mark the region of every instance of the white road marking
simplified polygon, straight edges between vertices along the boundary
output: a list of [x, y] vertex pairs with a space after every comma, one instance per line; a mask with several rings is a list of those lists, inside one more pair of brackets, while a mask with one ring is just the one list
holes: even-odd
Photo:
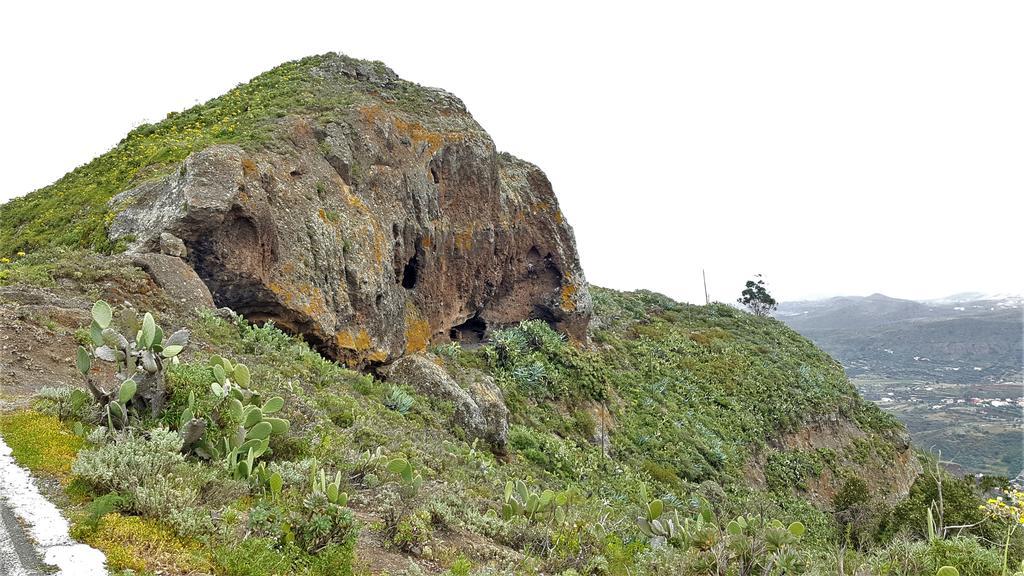
[[[69, 535], [69, 523], [55, 506], [42, 496], [30, 474], [14, 462], [11, 450], [0, 437], [0, 495], [14, 514], [28, 527], [29, 533], [46, 563], [56, 567], [59, 571], [53, 576], [107, 576], [104, 554], [98, 550], [72, 540]], [[11, 545], [10, 536], [5, 536], [6, 542]], [[22, 565], [14, 553], [17, 566]], [[4, 544], [0, 541], [0, 552]]]

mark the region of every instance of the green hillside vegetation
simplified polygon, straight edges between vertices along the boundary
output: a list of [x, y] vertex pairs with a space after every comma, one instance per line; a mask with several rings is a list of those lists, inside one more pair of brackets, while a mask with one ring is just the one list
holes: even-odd
[[[591, 348], [572, 345], [539, 321], [498, 332], [480, 348], [439, 347], [434, 358], [455, 375], [476, 368], [494, 376], [513, 414], [509, 454], [502, 459], [450, 426], [451, 405], [329, 362], [298, 340], [273, 328], [208, 314], [181, 320], [193, 332], [191, 341], [166, 368], [170, 402], [156, 418], [132, 411], [119, 431], [104, 430], [109, 418], [85, 395], [64, 389], [42, 390], [33, 410], [3, 417], [0, 430], [22, 464], [61, 480], [68, 494], [76, 536], [108, 553], [112, 567], [144, 573], [285, 574], [405, 573], [492, 574], [715, 574], [708, 564], [715, 552], [758, 573], [836, 574], [841, 561], [850, 575], [861, 564], [872, 574], [932, 574], [945, 563], [960, 567], [962, 574], [1001, 575], [1006, 523], [983, 512], [977, 486], [946, 478], [944, 525], [979, 524], [929, 539], [925, 512], [937, 497], [934, 478], [921, 476], [907, 501], [892, 508], [872, 499], [857, 471], [886, 467], [886, 447], [900, 426], [854, 392], [833, 360], [776, 320], [758, 318], [725, 305], [690, 306], [647, 292], [626, 293], [594, 288], [598, 325]], [[224, 454], [210, 460], [182, 447], [183, 413], [214, 417], [218, 401], [210, 386], [223, 380], [220, 357], [247, 366], [247, 405], [262, 406], [263, 418], [288, 421], [283, 433], [267, 431], [267, 447], [243, 473]], [[37, 254], [5, 266], [0, 283], [30, 282], [70, 291], [111, 283], [110, 274], [132, 279], [130, 272], [100, 269], [84, 279], [72, 264], [98, 256], [59, 252]], [[772, 451], [772, 439], [830, 414], [852, 420], [870, 434], [847, 452]], [[815, 500], [802, 487], [824, 473], [849, 477], [832, 501]], [[766, 485], [757, 488], [744, 473], [754, 454], [766, 454]], [[70, 467], [42, 467], [39, 453], [69, 454]], [[179, 317], [169, 312], [154, 314], [169, 339]], [[124, 326], [140, 319], [115, 308], [111, 325]], [[233, 416], [209, 420], [218, 433], [231, 429]], [[1014, 539], [1008, 561], [1020, 562], [1022, 546]], [[25, 433], [46, 424], [57, 434]], [[77, 338], [88, 346], [90, 332], [83, 326]], [[608, 436], [607, 452], [594, 438]], [[740, 540], [755, 548], [741, 554]]]

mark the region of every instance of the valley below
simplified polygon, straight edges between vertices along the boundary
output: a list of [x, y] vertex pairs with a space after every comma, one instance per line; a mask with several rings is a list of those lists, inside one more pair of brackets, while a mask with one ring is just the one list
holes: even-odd
[[851, 379], [862, 395], [896, 417], [906, 425], [916, 445], [937, 453], [949, 469], [956, 473], [979, 473], [1014, 478], [1024, 467], [1024, 449], [1022, 436], [1024, 401], [1021, 384], [1012, 382], [964, 384], [892, 379], [862, 376]]
[[1020, 297], [955, 296], [940, 301], [920, 302], [891, 298], [880, 294], [864, 297], [846, 297], [817, 301], [780, 304], [778, 318], [817, 344], [841, 362], [848, 376], [864, 397], [904, 422], [917, 446], [937, 453], [950, 472], [1017, 477], [1024, 468], [1024, 377], [1022, 373], [1022, 310]]

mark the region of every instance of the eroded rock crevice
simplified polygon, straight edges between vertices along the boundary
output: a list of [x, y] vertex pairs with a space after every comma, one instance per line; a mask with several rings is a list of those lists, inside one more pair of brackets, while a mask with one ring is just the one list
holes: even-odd
[[486, 321], [478, 315], [474, 315], [462, 323], [450, 328], [448, 334], [451, 341], [460, 343], [461, 345], [472, 347], [480, 344], [486, 339], [488, 327]]
[[406, 264], [403, 269], [400, 280], [400, 283], [403, 288], [410, 291], [416, 287], [417, 279], [419, 272], [419, 264], [417, 255], [414, 255]]

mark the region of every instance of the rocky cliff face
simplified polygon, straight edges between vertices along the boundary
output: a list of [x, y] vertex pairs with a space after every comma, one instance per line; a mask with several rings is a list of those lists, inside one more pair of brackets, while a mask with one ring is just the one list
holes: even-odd
[[210, 290], [217, 305], [230, 307], [253, 320], [269, 320], [304, 336], [322, 350], [355, 366], [382, 363], [448, 339], [474, 343], [488, 330], [525, 319], [542, 318], [575, 339], [585, 340], [592, 306], [570, 228], [560, 211], [550, 183], [538, 167], [497, 151], [491, 139], [454, 95], [405, 83], [386, 67], [339, 57], [327, 57], [303, 71], [327, 85], [345, 86], [346, 101], [321, 114], [286, 115], [273, 127], [273, 138], [261, 146], [213, 145], [192, 154], [171, 174], [125, 191], [111, 200], [110, 239], [128, 241], [131, 252], [182, 255]]

